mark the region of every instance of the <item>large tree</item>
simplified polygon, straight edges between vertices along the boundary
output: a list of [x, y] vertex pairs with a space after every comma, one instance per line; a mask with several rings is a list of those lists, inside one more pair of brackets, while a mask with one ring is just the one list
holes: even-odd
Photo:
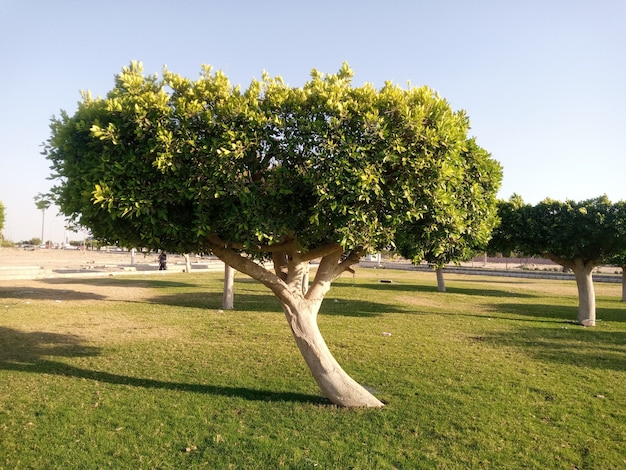
[[577, 202], [569, 200], [564, 202], [547, 199], [535, 205], [526, 204], [519, 195], [515, 195], [508, 201], [501, 201], [497, 210], [502, 223], [495, 229], [490, 250], [504, 252], [516, 251], [529, 256], [542, 256], [574, 272], [579, 296], [578, 321], [583, 326], [595, 326], [596, 318], [595, 294], [592, 276], [593, 269], [611, 260], [611, 257], [623, 252], [626, 245], [626, 237], [623, 227], [626, 222], [623, 202], [614, 204], [605, 196]]
[[446, 185], [436, 189], [437, 193], [427, 214], [416, 220], [407, 221], [396, 236], [397, 249], [401, 255], [416, 264], [424, 260], [436, 268], [438, 291], [445, 292], [445, 285], [442, 267], [452, 262], [456, 263], [469, 259], [487, 246], [491, 233], [497, 222], [496, 194], [501, 181], [493, 176], [502, 172], [498, 162], [490, 158], [487, 152], [476, 144], [475, 140], [469, 140], [461, 152], [462, 165], [446, 169]]
[[[337, 74], [324, 75], [314, 70], [309, 81], [302, 87], [289, 87], [279, 78], [254, 79], [246, 89], [231, 86], [224, 74], [205, 66], [199, 79], [193, 81], [164, 69], [161, 79], [156, 75], [144, 76], [140, 63], [132, 63], [116, 76], [115, 86], [104, 99], [95, 99], [85, 92], [74, 116], [64, 112], [51, 123], [52, 133], [45, 150], [59, 183], [52, 189], [63, 214], [89, 228], [95, 237], [114, 240], [129, 246], [160, 248], [173, 252], [211, 252], [236, 270], [252, 276], [271, 290], [281, 304], [297, 344], [323, 394], [335, 404], [348, 407], [379, 407], [383, 404], [343, 371], [331, 354], [319, 330], [316, 316], [333, 280], [371, 250], [392, 245], [400, 226], [429, 216], [441, 197], [454, 198], [459, 188], [449, 183], [451, 174], [466, 171], [466, 151], [473, 141], [468, 137], [469, 121], [463, 111], [453, 111], [445, 100], [426, 87], [404, 89], [388, 82], [379, 90], [368, 84], [357, 87], [352, 85], [352, 71], [345, 63]], [[319, 265], [307, 290], [308, 263], [319, 259]], [[494, 180], [494, 188], [502, 176], [498, 170], [481, 177]], [[273, 261], [273, 269], [267, 269], [261, 261]], [[475, 152], [478, 158], [489, 160], [487, 153]]]

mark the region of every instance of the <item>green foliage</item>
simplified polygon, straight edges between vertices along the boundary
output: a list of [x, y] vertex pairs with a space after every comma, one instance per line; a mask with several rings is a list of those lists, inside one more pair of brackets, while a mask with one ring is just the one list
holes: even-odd
[[4, 205], [0, 200], [0, 232], [4, 229], [5, 217], [5, 209]]
[[445, 185], [437, 188], [426, 212], [421, 218], [406, 222], [398, 232], [397, 247], [400, 254], [416, 263], [425, 260], [437, 266], [469, 259], [479, 251], [483, 251], [497, 222], [497, 203], [496, 196], [500, 183], [502, 170], [498, 162], [490, 158], [489, 154], [472, 139], [466, 142], [464, 147], [458, 156], [458, 166], [445, 168]]
[[51, 205], [52, 203], [52, 199], [51, 201], [52, 196], [40, 193], [38, 193], [34, 198], [35, 204], [38, 210], [41, 210], [45, 212]]
[[590, 263], [595, 265], [608, 262], [615, 256], [625, 251], [626, 243], [626, 206], [624, 202], [613, 203], [605, 196], [578, 202], [568, 200], [564, 202], [547, 199], [534, 206], [524, 203], [519, 196], [514, 196], [511, 200], [499, 202], [498, 214], [502, 222], [494, 232], [491, 250], [501, 252], [518, 251], [526, 255], [552, 255], [564, 259], [582, 259], [585, 264]]
[[[320, 397], [301, 359], [295, 354], [292, 338], [276, 300], [259, 284], [238, 276], [235, 283], [242, 309], [236, 313], [220, 312], [222, 273], [19, 281], [4, 281], [0, 286], [3, 309], [0, 345], [0, 468], [217, 468], [502, 469], [616, 469], [624, 467], [626, 443], [626, 306], [619, 301], [619, 284], [597, 286], [604, 319], [595, 330], [580, 328], [567, 321], [575, 306], [576, 290], [572, 282], [449, 275], [447, 295], [441, 296], [431, 287], [433, 274], [387, 270], [357, 270], [356, 275], [338, 279], [319, 317], [330, 347], [349, 371], [375, 389], [388, 404], [383, 410], [348, 410], [335, 407]], [[381, 285], [380, 278], [394, 281]]]
[[[411, 229], [429, 231], [433, 252], [439, 253], [447, 234], [454, 238], [457, 248], [465, 236], [482, 243], [492, 223], [492, 200], [501, 178], [500, 167], [466, 135], [470, 124], [464, 113], [452, 111], [448, 103], [427, 87], [404, 89], [387, 82], [379, 91], [370, 85], [352, 86], [352, 71], [345, 63], [337, 74], [325, 75], [313, 69], [310, 81], [300, 88], [289, 87], [278, 77], [265, 76], [244, 89], [232, 86], [225, 75], [205, 66], [199, 80], [192, 81], [164, 69], [163, 77], [144, 76], [140, 63], [132, 63], [116, 77], [115, 86], [104, 99], [94, 99], [86, 92], [74, 116], [63, 113], [51, 123], [52, 134], [44, 151], [59, 182], [52, 192], [63, 213], [89, 229], [95, 237], [129, 246], [143, 246], [181, 252], [208, 251], [207, 236], [215, 234], [225, 241], [249, 249], [295, 239], [306, 250], [330, 243], [339, 243], [347, 250], [357, 248], [366, 250], [393, 245], [399, 228], [423, 219]], [[485, 216], [485, 224], [478, 224], [471, 212]]]

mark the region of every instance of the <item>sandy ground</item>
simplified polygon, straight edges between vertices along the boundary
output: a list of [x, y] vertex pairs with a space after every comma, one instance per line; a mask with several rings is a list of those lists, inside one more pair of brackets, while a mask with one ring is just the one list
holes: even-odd
[[[36, 249], [32, 251], [18, 248], [0, 248], [0, 267], [39, 267], [47, 270], [60, 269], [78, 269], [86, 267], [100, 267], [110, 265], [131, 265], [131, 254], [127, 252], [116, 252], [49, 249]], [[158, 264], [156, 252], [146, 255], [140, 254], [135, 254], [135, 262], [144, 264], [153, 263]], [[176, 261], [172, 255], [172, 262]]]

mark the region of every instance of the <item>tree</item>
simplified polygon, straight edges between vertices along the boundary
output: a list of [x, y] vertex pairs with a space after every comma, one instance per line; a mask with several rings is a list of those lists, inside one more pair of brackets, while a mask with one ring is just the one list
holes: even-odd
[[0, 246], [2, 245], [3, 241], [3, 237], [2, 232], [4, 228], [5, 218], [5, 209], [4, 205], [0, 200]]
[[222, 304], [222, 310], [230, 310], [234, 309], [234, 269], [229, 265], [225, 263], [224, 278], [224, 284]]
[[626, 252], [618, 254], [612, 257], [608, 260], [608, 264], [615, 265], [620, 267], [622, 271], [622, 290], [621, 301], [626, 303]]
[[443, 275], [443, 267], [452, 262], [456, 263], [470, 259], [478, 252], [486, 249], [491, 233], [497, 222], [496, 195], [500, 185], [500, 179], [493, 176], [501, 174], [501, 167], [498, 162], [489, 158], [489, 154], [472, 140], [467, 141], [461, 152], [463, 165], [443, 169], [445, 173], [446, 186], [437, 188], [433, 202], [427, 214], [417, 220], [407, 221], [397, 235], [397, 249], [402, 256], [411, 260], [416, 264], [424, 260], [430, 263], [436, 269], [438, 289], [441, 293], [445, 291], [445, 283]]
[[[620, 267], [622, 271], [622, 292], [621, 301], [626, 303], [626, 242], [622, 246], [622, 250], [609, 257], [607, 264], [615, 265]], [[620, 201], [614, 204], [614, 216], [616, 220], [614, 229], [618, 232], [620, 237], [624, 240], [626, 240], [626, 201]]]
[[594, 268], [609, 261], [611, 257], [623, 252], [626, 240], [623, 227], [626, 222], [624, 203], [612, 204], [606, 196], [577, 202], [569, 200], [563, 202], [547, 199], [534, 206], [524, 203], [520, 196], [515, 195], [508, 201], [499, 202], [498, 214], [501, 220], [499, 227], [495, 229], [490, 250], [502, 252], [518, 251], [525, 255], [531, 256], [538, 255], [549, 259], [574, 273], [579, 294], [578, 322], [585, 326], [594, 326], [596, 321], [595, 294], [592, 277], [592, 272]]
[[[126, 245], [167, 249], [171, 252], [210, 252], [235, 269], [254, 278], [269, 288], [280, 302], [296, 342], [322, 393], [334, 403], [346, 407], [379, 407], [383, 404], [349, 376], [332, 356], [317, 326], [317, 314], [332, 281], [371, 250], [392, 245], [402, 224], [426, 217], [440, 195], [453, 196], [457, 188], [448, 185], [448, 174], [465, 165], [469, 123], [464, 111], [452, 111], [448, 103], [426, 87], [403, 89], [389, 82], [377, 91], [372, 85], [352, 86], [352, 71], [345, 63], [337, 74], [326, 75], [314, 70], [304, 87], [289, 87], [278, 77], [252, 81], [246, 90], [231, 85], [225, 75], [206, 66], [196, 82], [164, 70], [161, 80], [157, 75], [144, 76], [141, 65], [135, 62], [116, 76], [115, 86], [104, 99], [94, 99], [85, 92], [75, 114], [53, 119], [45, 152], [58, 183], [52, 190], [63, 214], [89, 228], [97, 238], [119, 241]], [[309, 289], [304, 286], [310, 260], [320, 260]], [[484, 176], [498, 182], [500, 172]], [[267, 269], [262, 261], [271, 261], [274, 269]]]
[[45, 211], [51, 206], [52, 202], [49, 195], [41, 194], [43, 193], [38, 193], [34, 198], [35, 204], [38, 209], [42, 211], [42, 222], [41, 241], [45, 240], [44, 232], [45, 216]]

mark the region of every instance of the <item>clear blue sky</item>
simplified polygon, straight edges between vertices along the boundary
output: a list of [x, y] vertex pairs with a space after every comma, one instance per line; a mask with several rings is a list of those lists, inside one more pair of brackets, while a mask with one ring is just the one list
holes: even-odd
[[[466, 109], [472, 123], [472, 135], [505, 167], [501, 198], [517, 193], [533, 204], [547, 197], [579, 200], [606, 194], [614, 201], [626, 198], [626, 1], [622, 0], [393, 0], [241, 1], [79, 0], [0, 0], [0, 83], [2, 111], [0, 115], [0, 198], [6, 209], [4, 236], [15, 241], [41, 236], [42, 218], [32, 198], [50, 187], [48, 162], [41, 154], [41, 145], [49, 136], [49, 119], [63, 109], [73, 114], [82, 89], [103, 96], [112, 88], [114, 75], [132, 60], [142, 60], [147, 73], [161, 72], [163, 66], [190, 78], [197, 78], [203, 63], [224, 71], [234, 83], [248, 84], [253, 77], [260, 78], [263, 70], [283, 77], [292, 87], [304, 84], [313, 67], [323, 72], [336, 72], [345, 60], [355, 71], [355, 85], [370, 82], [379, 87], [388, 79], [400, 84], [427, 85], [439, 92], [456, 109]], [[64, 220], [51, 208], [46, 215], [44, 238], [61, 242], [64, 236]]]

